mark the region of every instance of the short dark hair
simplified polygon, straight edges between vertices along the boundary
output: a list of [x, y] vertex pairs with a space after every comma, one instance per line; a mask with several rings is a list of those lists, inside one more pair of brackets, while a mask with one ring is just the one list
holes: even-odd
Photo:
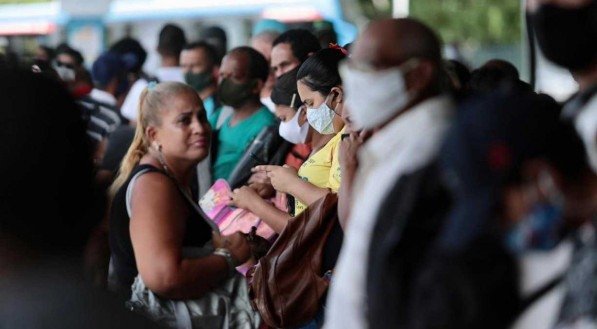
[[342, 81], [338, 69], [339, 63], [347, 56], [339, 49], [326, 48], [317, 52], [306, 60], [301, 66], [297, 75], [297, 81], [301, 81], [312, 90], [320, 93], [325, 96], [329, 94], [332, 88], [342, 84]]
[[264, 82], [268, 79], [269, 73], [269, 65], [267, 61], [263, 55], [254, 49], [250, 47], [246, 46], [243, 46], [232, 49], [229, 54], [237, 53], [247, 56], [249, 63], [249, 78], [254, 79], [256, 78]]
[[221, 63], [221, 59], [216, 48], [210, 44], [205, 41], [196, 41], [186, 45], [182, 50], [187, 50], [202, 49], [206, 54], [209, 61], [209, 65], [212, 66], [217, 65], [218, 67]]
[[56, 52], [56, 56], [60, 55], [61, 54], [66, 54], [70, 56], [74, 59], [78, 66], [79, 66], [83, 65], [84, 61], [84, 59], [81, 53], [67, 44], [66, 43], [62, 43], [57, 47]]
[[485, 93], [492, 92], [496, 90], [519, 90], [532, 91], [531, 86], [519, 80], [519, 73], [515, 66], [509, 62], [504, 60], [492, 59], [479, 68], [472, 71], [469, 83], [470, 90], [474, 93]]
[[117, 42], [111, 46], [110, 51], [118, 54], [122, 55], [123, 59], [126, 62], [130, 61], [134, 62], [126, 66], [131, 67], [130, 71], [137, 73], [141, 71], [147, 57], [147, 53], [143, 47], [138, 40], [129, 37], [125, 37]]
[[43, 45], [39, 45], [40, 50], [41, 49], [47, 54], [48, 58], [50, 61], [54, 59], [55, 57], [55, 50], [51, 47]]
[[292, 29], [283, 33], [274, 40], [272, 47], [274, 47], [279, 44], [285, 43], [289, 44], [293, 54], [301, 63], [305, 61], [309, 56], [309, 54], [317, 52], [321, 49], [319, 42], [317, 38], [314, 34], [309, 31], [305, 29]]
[[157, 48], [160, 55], [165, 56], [169, 56], [179, 58], [180, 53], [187, 42], [186, 41], [185, 33], [179, 26], [169, 23], [164, 26], [159, 33], [158, 44]]
[[220, 58], [223, 58], [227, 51], [227, 36], [225, 31], [221, 27], [217, 26], [210, 26], [201, 31], [200, 35], [200, 39], [204, 40], [216, 48], [217, 51]]

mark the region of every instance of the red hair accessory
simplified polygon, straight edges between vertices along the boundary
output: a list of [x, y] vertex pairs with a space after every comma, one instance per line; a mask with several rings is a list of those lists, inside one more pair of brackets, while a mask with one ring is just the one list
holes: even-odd
[[488, 154], [488, 163], [491, 170], [496, 171], [504, 171], [512, 165], [513, 158], [511, 150], [505, 143], [501, 142], [495, 142], [489, 147]]
[[330, 43], [329, 46], [330, 49], [333, 49], [338, 50], [344, 54], [344, 55], [348, 56], [349, 54], [348, 50], [347, 50], [344, 48], [335, 43]]

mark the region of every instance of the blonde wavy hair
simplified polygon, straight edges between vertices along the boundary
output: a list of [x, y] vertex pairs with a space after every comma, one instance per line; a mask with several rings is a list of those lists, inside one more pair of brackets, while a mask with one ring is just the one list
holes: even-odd
[[134, 138], [128, 150], [121, 163], [117, 176], [110, 188], [110, 195], [113, 197], [124, 184], [133, 170], [139, 163], [142, 157], [149, 152], [150, 142], [146, 134], [147, 127], [151, 125], [156, 126], [161, 126], [161, 112], [167, 110], [167, 106], [168, 100], [175, 96], [185, 93], [191, 93], [196, 96], [201, 107], [204, 107], [201, 100], [194, 89], [186, 84], [178, 82], [165, 82], [155, 85], [146, 87], [140, 96], [138, 111], [137, 122]]

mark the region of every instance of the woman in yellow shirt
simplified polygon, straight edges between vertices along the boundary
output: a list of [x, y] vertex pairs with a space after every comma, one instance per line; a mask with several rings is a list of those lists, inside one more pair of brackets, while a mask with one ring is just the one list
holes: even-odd
[[[309, 158], [300, 168], [298, 173], [294, 169], [284, 166], [256, 166], [253, 171], [267, 177], [277, 191], [287, 193], [295, 197], [296, 202], [294, 215], [299, 214], [310, 204], [316, 201], [331, 191], [337, 192], [340, 186], [341, 177], [338, 156], [340, 137], [344, 128], [343, 111], [343, 92], [341, 80], [338, 71], [338, 63], [347, 56], [342, 49], [327, 48], [319, 51], [304, 62], [297, 74], [297, 88], [305, 110], [306, 118], [310, 126], [317, 134], [311, 134], [312, 152]], [[264, 200], [252, 189], [248, 187], [243, 187], [233, 191], [231, 205], [248, 210], [256, 214], [278, 233], [283, 230], [291, 215], [276, 208]], [[305, 115], [299, 121], [305, 122]]]

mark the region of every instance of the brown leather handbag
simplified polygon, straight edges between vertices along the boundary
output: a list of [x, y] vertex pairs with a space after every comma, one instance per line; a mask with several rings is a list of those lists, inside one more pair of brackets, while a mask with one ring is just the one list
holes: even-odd
[[249, 293], [254, 306], [268, 325], [277, 328], [283, 328], [301, 325], [314, 318], [320, 307], [321, 298], [328, 288], [329, 282], [323, 277], [322, 262], [323, 248], [337, 220], [337, 194], [328, 194], [310, 206], [300, 215], [290, 220], [286, 227], [265, 256], [261, 258], [254, 271]]

